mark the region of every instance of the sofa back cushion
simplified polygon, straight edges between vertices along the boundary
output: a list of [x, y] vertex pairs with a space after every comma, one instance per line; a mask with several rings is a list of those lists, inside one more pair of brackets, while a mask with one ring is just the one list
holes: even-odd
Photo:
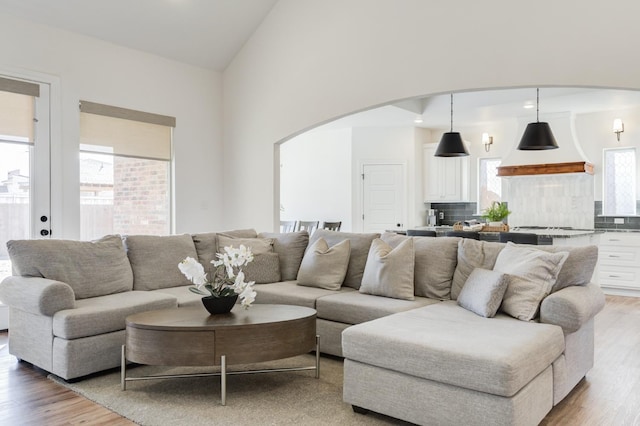
[[212, 266], [210, 262], [216, 259], [216, 254], [218, 251], [218, 235], [221, 235], [234, 238], [257, 238], [257, 232], [253, 229], [240, 229], [238, 230], [231, 230], [218, 233], [213, 232], [193, 234], [192, 238], [198, 254], [197, 260], [204, 266], [206, 272], [210, 273]]
[[598, 247], [594, 245], [588, 246], [578, 246], [574, 247], [568, 246], [538, 246], [539, 249], [552, 253], [563, 252], [565, 251], [569, 253], [568, 257], [564, 263], [555, 283], [551, 290], [551, 294], [561, 289], [574, 285], [584, 286], [590, 283], [595, 269], [598, 257]]
[[281, 280], [286, 281], [295, 280], [297, 276], [304, 254], [309, 242], [309, 235], [305, 230], [300, 232], [278, 233], [267, 233], [263, 232], [258, 235], [259, 238], [270, 238], [274, 240], [273, 249], [279, 256]]
[[351, 233], [318, 229], [312, 235], [309, 242], [309, 247], [319, 239], [322, 238], [326, 241], [329, 247], [331, 247], [347, 239], [350, 240], [350, 252], [349, 263], [343, 285], [349, 287], [356, 289], [360, 287], [370, 247], [373, 240], [380, 237], [380, 233]]
[[133, 290], [152, 290], [193, 284], [179, 271], [178, 264], [187, 257], [198, 258], [194, 243], [190, 234], [182, 235], [158, 236], [144, 235], [134, 235], [126, 237], [127, 254], [133, 271], [134, 281]]
[[7, 242], [8, 250], [14, 270], [17, 275], [34, 277], [42, 277], [66, 283], [72, 288], [76, 299], [82, 299], [133, 290], [133, 275], [120, 235], [110, 235], [94, 242], [63, 240], [15, 240]]
[[454, 272], [456, 268], [459, 237], [408, 237], [389, 232], [385, 232], [381, 238], [394, 248], [405, 239], [413, 238], [414, 242], [415, 257], [414, 276], [415, 295], [444, 300], [451, 299], [451, 290]]

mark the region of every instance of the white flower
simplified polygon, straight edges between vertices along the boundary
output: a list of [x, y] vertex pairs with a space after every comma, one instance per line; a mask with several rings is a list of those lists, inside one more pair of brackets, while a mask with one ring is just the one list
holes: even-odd
[[252, 286], [253, 282], [249, 283], [245, 288], [244, 290], [239, 296], [241, 300], [241, 306], [245, 308], [246, 309], [250, 307], [250, 306], [255, 300], [257, 293], [254, 291]]
[[197, 261], [194, 258], [188, 257], [178, 264], [179, 269], [186, 277], [188, 279], [198, 287], [198, 288], [207, 283], [207, 279], [206, 274], [202, 265]]

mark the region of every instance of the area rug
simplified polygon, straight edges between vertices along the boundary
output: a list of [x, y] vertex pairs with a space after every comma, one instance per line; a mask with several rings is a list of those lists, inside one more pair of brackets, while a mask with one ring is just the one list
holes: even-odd
[[[365, 415], [354, 413], [351, 406], [342, 401], [343, 359], [321, 356], [320, 378], [316, 379], [313, 371], [301, 371], [227, 376], [227, 406], [220, 405], [220, 386], [219, 377], [201, 377], [127, 382], [127, 391], [120, 390], [120, 372], [114, 370], [73, 383], [69, 383], [51, 374], [49, 378], [85, 397], [141, 425], [338, 425], [407, 425], [401, 421], [374, 413]], [[181, 368], [138, 366], [127, 370], [127, 377], [163, 374], [180, 374], [198, 372], [214, 372], [215, 368]], [[281, 368], [314, 365], [315, 359], [312, 354], [273, 362], [260, 364], [258, 368]], [[228, 370], [238, 369], [235, 365]]]

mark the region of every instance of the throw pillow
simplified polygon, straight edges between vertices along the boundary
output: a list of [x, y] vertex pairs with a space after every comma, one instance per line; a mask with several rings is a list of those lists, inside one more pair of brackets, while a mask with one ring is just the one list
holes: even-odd
[[461, 290], [472, 271], [476, 268], [493, 269], [498, 255], [505, 246], [503, 243], [480, 241], [462, 237], [458, 243], [457, 260], [457, 264], [455, 268], [451, 290], [451, 299], [457, 299]]
[[273, 249], [279, 255], [281, 279], [284, 281], [295, 280], [306, 249], [309, 242], [309, 234], [305, 231], [300, 232], [278, 233], [260, 233], [259, 238], [272, 238], [274, 242]]
[[94, 242], [84, 241], [58, 240], [12, 240], [7, 242], [7, 248], [15, 274], [23, 276], [41, 277], [66, 283], [72, 288], [76, 299], [82, 299], [133, 290], [133, 275], [120, 235], [111, 235]]
[[241, 268], [245, 275], [245, 281], [253, 281], [257, 284], [263, 284], [277, 282], [281, 281], [280, 264], [280, 257], [278, 253], [263, 253], [259, 255], [254, 255], [254, 260]]
[[330, 247], [325, 239], [321, 238], [315, 241], [307, 250], [302, 260], [297, 277], [297, 284], [303, 286], [316, 287], [331, 290], [339, 290], [343, 282], [346, 275], [350, 256], [350, 240], [346, 239]]
[[380, 237], [380, 233], [352, 233], [318, 229], [312, 235], [310, 241], [310, 245], [316, 242], [319, 238], [323, 238], [327, 242], [330, 247], [342, 241], [346, 240], [350, 240], [350, 255], [348, 267], [344, 282], [345, 286], [357, 289], [360, 287], [365, 266], [371, 243], [374, 239]]
[[507, 275], [499, 272], [480, 268], [476, 268], [472, 272], [463, 287], [458, 297], [457, 302], [460, 306], [483, 317], [490, 318], [495, 316], [500, 306], [508, 284], [508, 279]]
[[568, 256], [567, 252], [550, 253], [528, 246], [519, 246], [512, 243], [508, 243], [498, 256], [493, 269], [503, 273], [509, 274], [509, 283], [502, 302], [501, 310], [509, 315], [524, 321], [530, 321], [536, 317], [541, 302], [550, 292], [557, 279], [559, 273]]
[[381, 239], [373, 240], [366, 263], [362, 281], [359, 291], [362, 293], [407, 300], [414, 300], [414, 240], [410, 238], [401, 243], [394, 249]]

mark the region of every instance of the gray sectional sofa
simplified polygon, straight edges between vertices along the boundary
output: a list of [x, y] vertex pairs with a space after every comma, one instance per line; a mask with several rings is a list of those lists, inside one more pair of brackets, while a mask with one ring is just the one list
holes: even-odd
[[581, 381], [593, 364], [594, 316], [604, 307], [604, 297], [598, 286], [590, 283], [597, 258], [597, 247], [542, 246], [537, 248], [448, 237], [406, 237], [393, 234], [361, 234], [317, 230], [310, 239], [306, 232], [279, 234], [244, 230], [192, 235], [107, 237], [96, 243], [54, 240], [9, 242], [8, 246], [16, 274], [0, 283], [0, 299], [10, 307], [10, 353], [68, 380], [120, 365], [119, 349], [124, 341], [124, 320], [127, 315], [145, 310], [200, 304], [199, 296], [188, 291], [189, 282], [178, 272], [177, 263], [189, 255], [207, 265], [219, 248], [228, 245], [254, 245], [258, 251], [255, 260], [245, 272], [248, 279], [256, 281], [257, 303], [293, 304], [316, 308], [321, 352], [344, 357], [344, 400], [359, 411], [371, 410], [419, 424], [536, 424]]

